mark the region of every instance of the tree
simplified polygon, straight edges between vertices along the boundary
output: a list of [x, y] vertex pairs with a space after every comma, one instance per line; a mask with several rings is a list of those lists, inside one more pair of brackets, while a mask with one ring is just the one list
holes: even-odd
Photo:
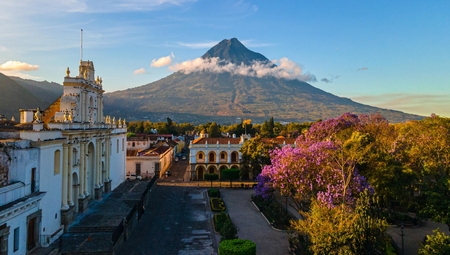
[[420, 186], [420, 195], [417, 200], [417, 205], [419, 210], [419, 214], [423, 217], [428, 217], [435, 221], [441, 222], [446, 224], [450, 227], [450, 214], [448, 210], [450, 203], [449, 195], [450, 181], [450, 119], [432, 115], [432, 116], [419, 121], [410, 122], [399, 126], [399, 142], [398, 146], [402, 148], [403, 152], [401, 159], [404, 163], [415, 175], [417, 182]]
[[255, 177], [260, 174], [262, 169], [264, 165], [270, 164], [270, 151], [276, 148], [277, 144], [273, 142], [269, 142], [265, 143], [262, 141], [261, 137], [257, 136], [253, 138], [245, 141], [240, 150], [242, 154], [242, 164], [248, 166], [249, 166], [251, 174]]
[[211, 189], [212, 187], [212, 183], [214, 180], [218, 180], [219, 179], [219, 175], [215, 173], [205, 173], [204, 175], [204, 179], [211, 182]]
[[235, 169], [231, 168], [233, 169], [226, 169], [222, 170], [222, 178], [230, 180], [230, 187], [232, 187], [232, 180], [238, 179], [240, 175], [240, 171], [239, 169]]
[[327, 204], [313, 199], [310, 212], [303, 212], [302, 214], [304, 219], [293, 222], [292, 227], [302, 235], [306, 235], [309, 242], [309, 250], [314, 254], [378, 254], [384, 250], [386, 246], [387, 240], [384, 235], [387, 225], [385, 221], [380, 219], [378, 213], [371, 204], [369, 192], [364, 192], [362, 196], [358, 199], [355, 208], [346, 206], [342, 206], [330, 208]]
[[222, 137], [220, 129], [220, 127], [216, 122], [212, 122], [207, 129], [208, 137], [214, 138], [218, 138]]
[[434, 230], [433, 231], [434, 235], [427, 235], [423, 247], [420, 248], [418, 254], [421, 255], [431, 255], [450, 254], [450, 236], [449, 236], [442, 232], [438, 229]]

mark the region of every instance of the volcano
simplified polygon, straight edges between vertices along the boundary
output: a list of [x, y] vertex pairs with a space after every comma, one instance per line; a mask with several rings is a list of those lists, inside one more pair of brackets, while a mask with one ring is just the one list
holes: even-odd
[[[275, 73], [279, 71], [278, 66], [261, 54], [248, 49], [236, 38], [223, 40], [205, 53], [200, 59], [210, 63], [217, 63], [218, 68], [197, 68], [188, 72], [181, 70], [157, 81], [141, 86], [125, 90], [104, 94], [104, 101], [106, 114], [132, 119], [149, 119], [154, 122], [164, 120], [168, 117], [177, 122], [204, 123], [208, 121], [215, 121], [219, 123], [233, 123], [237, 118], [246, 119], [251, 119], [258, 123], [273, 117], [278, 121], [295, 122], [313, 121], [336, 117], [346, 112], [361, 114], [379, 113], [392, 122], [401, 122], [414, 119], [420, 119], [424, 117], [398, 111], [379, 108], [357, 103], [347, 98], [339, 97], [319, 89], [300, 79], [284, 78], [274, 75], [259, 75], [255, 67], [264, 67], [265, 73]], [[242, 69], [248, 72], [243, 74]]]

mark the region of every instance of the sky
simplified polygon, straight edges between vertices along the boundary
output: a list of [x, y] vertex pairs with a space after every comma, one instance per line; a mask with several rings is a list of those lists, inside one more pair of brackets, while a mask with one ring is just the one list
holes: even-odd
[[[325, 0], [309, 1], [274, 1], [152, 0], [24, 0], [18, 1], [0, 0], [0, 73], [29, 79], [53, 81], [62, 84], [67, 66], [71, 71], [71, 76], [76, 76], [80, 59], [94, 61], [96, 74], [102, 78], [104, 91], [109, 92], [141, 86], [163, 78], [176, 71], [216, 70], [214, 61], [206, 63], [197, 59], [221, 40], [236, 38], [252, 51], [259, 52], [278, 65], [278, 70], [269, 71], [263, 66], [243, 67], [229, 66], [227, 70], [240, 74], [258, 76], [270, 75], [306, 81], [317, 88], [364, 104], [426, 116], [434, 113], [441, 116], [450, 117], [450, 1], [390, 1], [386, 0], [370, 1]], [[83, 32], [82, 51], [81, 55], [81, 28]]]

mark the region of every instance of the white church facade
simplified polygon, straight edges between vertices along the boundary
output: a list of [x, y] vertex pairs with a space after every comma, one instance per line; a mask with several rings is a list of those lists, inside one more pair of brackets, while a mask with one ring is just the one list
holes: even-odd
[[[1, 184], [0, 189], [0, 227], [0, 254], [24, 254], [37, 246], [46, 246], [52, 243], [65, 231], [76, 215], [86, 211], [90, 201], [102, 198], [103, 194], [111, 191], [125, 180], [126, 148], [126, 122], [103, 115], [103, 91], [102, 79], [95, 75], [94, 64], [90, 61], [80, 61], [78, 76], [71, 77], [69, 67], [63, 84], [64, 88], [63, 95], [44, 111], [39, 109], [27, 110], [20, 110], [21, 127], [28, 127], [21, 130], [4, 132], [0, 131], [0, 143], [4, 141], [4, 157], [0, 150], [0, 170], [5, 169], [3, 176], [0, 171]], [[17, 205], [17, 201], [30, 201], [31, 205], [23, 209], [23, 213], [14, 217], [1, 217], [3, 213]], [[17, 162], [10, 156], [11, 152], [23, 154], [23, 161]], [[22, 239], [16, 240], [14, 230]], [[27, 197], [32, 197], [33, 202]]]

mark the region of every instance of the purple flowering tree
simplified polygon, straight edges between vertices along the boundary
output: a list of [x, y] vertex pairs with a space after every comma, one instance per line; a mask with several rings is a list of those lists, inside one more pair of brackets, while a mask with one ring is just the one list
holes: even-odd
[[297, 148], [286, 146], [280, 149], [275, 149], [271, 154], [271, 164], [264, 167], [259, 178], [259, 192], [264, 193], [272, 188], [280, 191], [281, 195], [288, 195], [292, 197], [298, 210], [306, 210], [312, 198], [316, 198], [330, 207], [338, 205], [352, 205], [355, 201], [354, 196], [369, 187], [364, 177], [359, 174], [356, 168], [357, 164], [363, 160], [365, 152], [370, 148], [370, 142], [367, 135], [358, 131], [360, 120], [356, 115], [345, 114], [338, 118], [325, 121], [314, 124], [309, 131], [297, 138]]

